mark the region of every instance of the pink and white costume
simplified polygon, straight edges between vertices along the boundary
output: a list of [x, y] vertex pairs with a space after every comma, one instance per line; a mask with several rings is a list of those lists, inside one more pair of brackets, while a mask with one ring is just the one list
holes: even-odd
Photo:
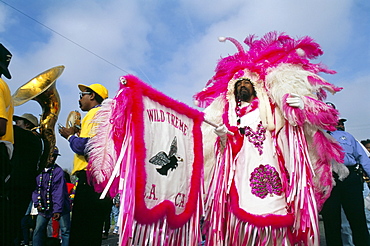
[[[332, 169], [344, 176], [340, 162], [341, 148], [325, 131], [335, 129], [338, 113], [322, 101], [326, 95], [324, 89], [334, 93], [340, 90], [317, 75], [320, 72], [335, 73], [318, 64], [313, 64], [308, 60], [323, 54], [318, 44], [308, 37], [296, 40], [284, 34], [272, 32], [257, 41], [253, 35], [244, 40], [249, 47], [249, 51], [245, 51], [237, 41], [231, 38], [222, 38], [234, 43], [238, 49], [238, 53], [221, 59], [216, 69], [216, 73], [207, 84], [204, 90], [195, 95], [196, 103], [205, 109], [206, 119], [217, 124], [225, 124], [234, 135], [229, 135], [224, 147], [217, 139], [211, 127], [203, 125], [205, 167], [206, 211], [205, 226], [206, 234], [206, 245], [319, 245], [318, 213], [323, 203], [329, 195], [333, 184], [331, 176]], [[241, 78], [250, 79], [258, 96], [251, 103], [238, 106], [234, 94], [234, 85]], [[292, 95], [299, 97], [304, 106], [292, 108], [286, 100]], [[240, 128], [245, 128], [245, 133], [241, 134]]]

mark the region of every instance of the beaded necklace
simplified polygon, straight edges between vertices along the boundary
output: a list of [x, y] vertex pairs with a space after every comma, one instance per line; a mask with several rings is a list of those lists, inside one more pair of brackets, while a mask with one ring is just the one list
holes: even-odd
[[251, 127], [247, 126], [244, 129], [244, 135], [247, 137], [248, 141], [254, 145], [254, 147], [258, 149], [260, 155], [264, 154], [263, 153], [263, 143], [266, 138], [265, 133], [266, 133], [266, 129], [263, 126], [261, 120], [257, 126], [257, 130], [255, 131], [252, 130]]
[[248, 106], [241, 108], [241, 102], [242, 101], [238, 100], [236, 109], [235, 110], [237, 117], [237, 123], [239, 130], [241, 134], [246, 136], [249, 142], [253, 144], [255, 148], [257, 148], [261, 156], [263, 153], [263, 143], [266, 138], [265, 136], [266, 130], [263, 126], [261, 120], [257, 126], [257, 127], [256, 131], [253, 131], [251, 127], [247, 126], [243, 128], [240, 127], [241, 119], [241, 117], [248, 113], [249, 112], [254, 111], [258, 106], [259, 100], [256, 98], [252, 100], [252, 101]]
[[241, 100], [239, 100], [237, 101], [237, 105], [235, 109], [235, 110], [237, 117], [237, 121], [238, 127], [240, 124], [240, 118], [249, 112], [253, 111], [257, 108], [259, 103], [258, 98], [254, 98], [251, 102], [250, 104], [245, 107], [241, 108]]
[[50, 210], [51, 203], [50, 198], [51, 185], [53, 176], [53, 171], [55, 167], [55, 164], [52, 165], [49, 176], [48, 185], [46, 191], [46, 207], [44, 207], [42, 201], [41, 196], [41, 192], [43, 176], [42, 173], [40, 176], [38, 186], [38, 204], [41, 208], [42, 211], [46, 211]]
[[71, 206], [73, 206], [75, 196], [77, 185], [78, 187], [78, 180], [80, 179], [76, 178], [75, 184], [72, 189], [71, 193], [69, 197], [70, 198]]

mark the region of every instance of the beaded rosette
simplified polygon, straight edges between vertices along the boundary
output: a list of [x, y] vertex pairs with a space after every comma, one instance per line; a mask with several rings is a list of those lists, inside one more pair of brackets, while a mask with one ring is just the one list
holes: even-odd
[[253, 172], [251, 173], [250, 182], [251, 189], [252, 193], [253, 194], [262, 199], [269, 195], [273, 197], [273, 194], [281, 196], [283, 192], [282, 189], [282, 185], [281, 180], [278, 173], [275, 168], [269, 165], [262, 165], [262, 163], [259, 167], [255, 168]]

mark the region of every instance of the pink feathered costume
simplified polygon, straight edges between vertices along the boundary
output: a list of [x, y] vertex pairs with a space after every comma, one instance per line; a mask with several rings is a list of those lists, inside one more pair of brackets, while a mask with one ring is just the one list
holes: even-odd
[[[213, 132], [213, 128], [207, 125], [203, 125], [205, 166], [206, 216], [204, 227], [206, 234], [206, 245], [319, 245], [319, 235], [318, 214], [324, 202], [329, 196], [333, 185], [332, 174], [333, 170], [343, 176], [341, 160], [341, 147], [325, 132], [334, 130], [338, 119], [338, 112], [323, 102], [326, 96], [325, 89], [333, 94], [341, 90], [317, 75], [321, 72], [333, 74], [335, 72], [325, 68], [320, 64], [314, 64], [309, 61], [323, 53], [318, 44], [309, 37], [294, 39], [282, 33], [270, 32], [258, 41], [254, 36], [250, 36], [244, 41], [250, 48], [246, 52], [240, 43], [231, 38], [224, 38], [219, 41], [228, 40], [235, 44], [238, 50], [236, 54], [221, 59], [216, 68], [216, 73], [208, 82], [204, 90], [194, 96], [199, 107], [205, 107], [206, 119], [217, 124], [225, 124], [235, 135], [229, 135], [226, 144], [222, 146]], [[249, 79], [253, 84], [258, 97], [249, 104], [245, 103], [239, 108], [235, 100], [234, 87], [237, 80], [242, 78]], [[304, 104], [304, 108], [288, 106], [286, 99], [292, 94], [299, 97]], [[246, 133], [242, 136], [238, 130], [242, 127], [246, 129]]]

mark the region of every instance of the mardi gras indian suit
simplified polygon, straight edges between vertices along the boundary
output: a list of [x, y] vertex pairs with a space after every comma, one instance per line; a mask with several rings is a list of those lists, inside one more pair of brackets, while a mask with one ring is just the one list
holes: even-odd
[[[232, 134], [213, 134], [214, 129], [206, 124], [203, 125], [205, 166], [206, 216], [204, 225], [207, 245], [319, 245], [318, 213], [333, 187], [332, 171], [337, 172], [342, 178], [346, 176], [347, 171], [341, 161], [342, 154], [340, 146], [325, 132], [334, 130], [338, 117], [338, 112], [325, 104], [326, 90], [332, 93], [342, 90], [317, 75], [321, 72], [335, 73], [319, 64], [313, 64], [309, 60], [322, 54], [320, 47], [309, 36], [296, 40], [284, 34], [270, 32], [258, 41], [253, 35], [244, 41], [249, 47], [249, 51], [244, 51], [242, 45], [232, 38], [222, 38], [221, 41], [229, 40], [236, 45], [238, 52], [219, 61], [215, 74], [209, 81], [204, 90], [194, 96], [199, 107], [204, 107], [207, 120], [225, 126]], [[256, 95], [249, 103], [238, 100], [235, 93], [235, 84], [244, 80], [252, 84]]]

